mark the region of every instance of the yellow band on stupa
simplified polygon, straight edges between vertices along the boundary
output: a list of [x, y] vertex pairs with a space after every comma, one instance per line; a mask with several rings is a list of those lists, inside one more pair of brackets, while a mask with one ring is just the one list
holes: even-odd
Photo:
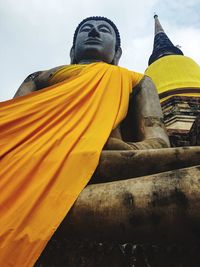
[[170, 55], [161, 58], [157, 60], [148, 67], [145, 73], [147, 76], [151, 77], [156, 86], [161, 99], [161, 101], [170, 97], [173, 95], [190, 96], [200, 97], [200, 66], [194, 61], [190, 58], [185, 56], [177, 55]]

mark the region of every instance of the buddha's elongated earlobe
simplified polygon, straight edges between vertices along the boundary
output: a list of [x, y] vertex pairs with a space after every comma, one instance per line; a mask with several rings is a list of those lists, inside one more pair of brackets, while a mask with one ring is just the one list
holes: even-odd
[[122, 50], [121, 47], [119, 47], [116, 52], [112, 62], [113, 65], [118, 65], [119, 60], [122, 54]]
[[77, 63], [75, 59], [75, 54], [74, 47], [72, 47], [70, 51], [70, 58], [71, 60], [70, 64], [76, 64]]

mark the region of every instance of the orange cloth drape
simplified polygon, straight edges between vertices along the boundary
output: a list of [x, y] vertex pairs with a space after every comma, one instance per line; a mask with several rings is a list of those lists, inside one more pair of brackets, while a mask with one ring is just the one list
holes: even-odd
[[74, 65], [60, 69], [50, 80], [51, 86], [28, 95], [0, 103], [0, 241], [0, 267], [6, 267], [10, 266], [19, 267], [33, 266], [46, 244], [71, 207], [81, 191], [85, 187], [92, 175], [97, 165], [101, 151], [111, 132], [126, 115], [131, 90], [143, 76], [119, 67], [101, 63], [95, 63], [88, 65]]

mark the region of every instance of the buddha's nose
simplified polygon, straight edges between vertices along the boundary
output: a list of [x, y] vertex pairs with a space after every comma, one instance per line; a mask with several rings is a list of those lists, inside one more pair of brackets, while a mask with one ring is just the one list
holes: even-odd
[[88, 36], [93, 37], [100, 37], [99, 31], [94, 27], [93, 27], [88, 34]]

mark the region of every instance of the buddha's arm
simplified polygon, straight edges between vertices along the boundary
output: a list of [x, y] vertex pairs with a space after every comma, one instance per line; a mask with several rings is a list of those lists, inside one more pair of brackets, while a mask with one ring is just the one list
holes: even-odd
[[40, 71], [30, 74], [24, 81], [20, 86], [16, 93], [15, 92], [14, 98], [16, 97], [23, 96], [35, 91], [48, 87], [49, 78], [58, 70], [64, 66], [65, 65], [63, 65], [50, 69], [51, 70]]
[[14, 98], [21, 96], [23, 96], [35, 91], [39, 89], [38, 86], [37, 81], [38, 77], [42, 74], [42, 71], [38, 71], [38, 72], [33, 73], [28, 76], [20, 86], [14, 96]]
[[120, 132], [119, 127], [114, 130], [110, 136], [105, 146], [104, 145], [104, 150], [138, 150], [152, 148], [160, 148], [169, 147], [170, 145], [163, 121], [163, 116], [158, 95], [155, 87], [152, 81], [149, 77], [145, 76], [137, 86], [137, 88], [133, 88], [133, 92], [135, 89], [138, 93], [134, 96], [131, 97], [129, 105], [131, 105], [130, 110], [131, 108], [129, 123], [133, 124], [134, 131], [137, 141], [138, 142], [129, 142], [127, 143], [123, 141]]
[[132, 143], [128, 143], [134, 149], [162, 148], [170, 146], [169, 140], [167, 135], [163, 121], [163, 116], [158, 95], [155, 87], [152, 81], [149, 77], [145, 76], [144, 77], [138, 86], [140, 87], [136, 95], [133, 100], [133, 107], [132, 118], [135, 128], [134, 126], [136, 132], [137, 138], [139, 142]]

